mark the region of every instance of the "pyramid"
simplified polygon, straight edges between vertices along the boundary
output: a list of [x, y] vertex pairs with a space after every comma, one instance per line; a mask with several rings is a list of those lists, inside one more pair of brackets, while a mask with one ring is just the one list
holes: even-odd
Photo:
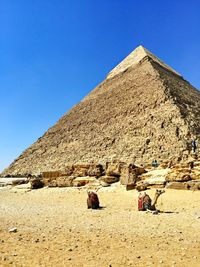
[[68, 164], [74, 163], [93, 162], [104, 163], [114, 158], [120, 160], [127, 162], [133, 162], [137, 164], [147, 164], [155, 158], [160, 162], [168, 160], [187, 159], [190, 152], [190, 147], [191, 137], [196, 136], [200, 131], [200, 92], [196, 89], [179, 74], [143, 47], [139, 46], [107, 75], [106, 79], [93, 90], [79, 103], [70, 110], [52, 127], [32, 145], [21, 154], [1, 175], [36, 174], [45, 171], [61, 170]]

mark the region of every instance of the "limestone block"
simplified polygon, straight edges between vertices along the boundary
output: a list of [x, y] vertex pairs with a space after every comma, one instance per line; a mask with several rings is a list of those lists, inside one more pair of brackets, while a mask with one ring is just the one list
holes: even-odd
[[45, 184], [45, 186], [52, 187], [57, 187], [57, 183], [56, 178], [54, 179], [49, 179]]
[[187, 183], [190, 190], [195, 190], [193, 191], [197, 190], [200, 190], [200, 181], [196, 180], [198, 181], [190, 181]]
[[126, 189], [127, 191], [132, 190], [136, 188], [136, 185], [134, 184], [128, 184], [127, 186], [126, 184]]
[[91, 164], [88, 170], [88, 176], [92, 176], [99, 177], [103, 175], [104, 174], [104, 170], [102, 165], [100, 164]]
[[171, 182], [167, 184], [166, 187], [168, 189], [173, 189], [184, 190], [188, 190], [189, 188], [187, 183], [185, 182]]
[[31, 187], [31, 183], [29, 182], [30, 183], [23, 184], [19, 184], [14, 187], [16, 189], [30, 189]]
[[145, 180], [145, 184], [148, 186], [159, 185], [165, 185], [166, 184], [166, 180], [165, 177], [157, 177], [153, 178], [154, 177], [150, 178], [149, 178]]
[[76, 164], [74, 165], [73, 176], [78, 177], [84, 177], [88, 176], [88, 171], [90, 167], [90, 164], [86, 164], [82, 163], [84, 164]]
[[192, 180], [196, 180], [200, 179], [200, 170], [198, 170], [192, 169], [191, 174], [191, 176]]
[[190, 174], [191, 174], [189, 170], [187, 169], [177, 170], [173, 169], [172, 171], [168, 173], [166, 177], [166, 181], [172, 181], [183, 182], [190, 181], [192, 179]]
[[74, 169], [74, 165], [70, 164], [72, 165], [67, 165], [65, 168], [63, 174], [64, 172], [64, 176], [71, 176], [73, 173]]
[[107, 162], [106, 165], [106, 175], [111, 176], [120, 176], [122, 169], [123, 168], [127, 165], [126, 163], [122, 162]]
[[78, 186], [83, 186], [87, 184], [95, 182], [97, 180], [96, 177], [91, 177], [88, 176], [84, 177], [78, 177], [74, 179], [72, 183], [74, 185], [72, 186], [80, 187]]
[[76, 178], [72, 177], [66, 176], [63, 176], [56, 178], [56, 183], [58, 187], [69, 187], [73, 186], [73, 180]]
[[138, 167], [133, 164], [124, 164], [122, 168], [121, 167], [121, 172], [120, 181], [122, 185], [133, 184], [140, 180], [139, 175], [146, 171], [142, 168]]
[[55, 178], [60, 176], [61, 174], [61, 172], [59, 171], [49, 171], [45, 172], [42, 172], [42, 178]]
[[111, 184], [119, 181], [119, 177], [115, 176], [110, 176], [106, 175], [106, 176], [99, 177], [101, 178], [99, 180], [108, 184]]
[[44, 185], [44, 183], [41, 179], [35, 178], [31, 180], [30, 179], [31, 189], [38, 189], [43, 187]]

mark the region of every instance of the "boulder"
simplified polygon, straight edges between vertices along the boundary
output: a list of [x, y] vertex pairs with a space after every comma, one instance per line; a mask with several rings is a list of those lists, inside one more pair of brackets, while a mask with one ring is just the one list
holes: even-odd
[[74, 178], [73, 176], [59, 176], [61, 177], [53, 178], [43, 178], [42, 180], [44, 184], [44, 186], [53, 187], [68, 187], [73, 186], [73, 182]]
[[87, 176], [85, 177], [78, 177], [74, 179], [73, 180], [72, 184], [74, 185], [72, 186], [80, 187], [78, 186], [83, 186], [87, 184], [95, 182], [97, 180], [96, 177], [91, 177]]
[[125, 168], [123, 167], [127, 165], [127, 164], [123, 162], [107, 162], [106, 165], [106, 175], [109, 176], [118, 176], [118, 178], [121, 174], [122, 167], [123, 168]]
[[107, 187], [111, 185], [103, 181], [99, 181], [101, 186], [103, 187]]
[[72, 176], [74, 169], [74, 165], [70, 164], [72, 165], [67, 165], [64, 170], [63, 172], [63, 176]]
[[20, 185], [28, 183], [28, 180], [26, 179], [27, 180], [23, 179], [16, 179], [18, 180], [13, 180], [12, 183], [13, 186]]
[[194, 168], [193, 168], [190, 175], [191, 175], [192, 180], [200, 180], [200, 169]]
[[187, 182], [189, 189], [194, 191], [199, 190], [200, 190], [200, 181], [198, 180], [196, 181], [191, 181]]
[[35, 178], [31, 180], [30, 179], [31, 189], [38, 189], [44, 187], [44, 183], [41, 179]]
[[128, 184], [127, 186], [126, 184], [126, 189], [127, 191], [132, 190], [136, 188], [136, 185], [134, 184]]
[[57, 178], [56, 177], [56, 182], [58, 187], [69, 187], [73, 186], [73, 180], [75, 179], [74, 177], [62, 176]]
[[171, 182], [167, 184], [166, 187], [168, 189], [173, 189], [184, 190], [188, 190], [190, 188], [186, 182]]
[[143, 191], [148, 189], [148, 187], [146, 183], [142, 181], [141, 181], [137, 182], [137, 184], [135, 185], [135, 189], [139, 191]]
[[172, 169], [171, 172], [168, 173], [166, 177], [166, 181], [170, 182], [171, 181], [184, 182], [189, 181], [193, 178], [191, 178], [191, 173], [189, 169], [184, 168], [182, 169]]
[[104, 170], [102, 165], [100, 164], [91, 164], [88, 170], [88, 176], [92, 176], [99, 177], [103, 175], [104, 174]]
[[50, 179], [46, 179], [48, 178], [44, 179], [43, 178], [44, 185], [50, 187], [57, 187], [57, 182], [56, 178]]
[[90, 167], [90, 164], [82, 163], [84, 164], [77, 164], [72, 167], [74, 167], [73, 174], [74, 177], [84, 177], [88, 176], [88, 171]]
[[144, 181], [147, 186], [154, 187], [158, 187], [160, 188], [165, 187], [166, 181], [165, 177], [164, 177], [160, 176], [162, 177], [158, 177], [152, 178], [154, 177], [149, 178]]
[[102, 182], [104, 182], [108, 184], [111, 184], [119, 181], [119, 177], [115, 176], [109, 176], [108, 175], [100, 177], [99, 181], [100, 180]]
[[121, 168], [121, 172], [120, 181], [122, 185], [134, 184], [138, 181], [140, 180], [139, 175], [140, 175], [145, 172], [144, 168], [135, 166], [134, 164], [124, 164]]

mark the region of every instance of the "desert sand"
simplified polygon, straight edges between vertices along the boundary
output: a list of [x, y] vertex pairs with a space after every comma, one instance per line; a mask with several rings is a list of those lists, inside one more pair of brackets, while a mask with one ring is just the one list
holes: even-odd
[[[114, 267], [125, 266], [170, 266], [193, 267], [200, 266], [200, 192], [169, 190], [159, 198], [157, 207], [163, 212], [156, 215], [150, 213], [137, 211], [137, 191], [126, 191], [124, 186], [116, 185], [98, 190], [98, 194], [102, 208], [101, 210], [91, 210], [86, 208], [86, 200], [87, 196], [86, 189], [68, 188], [44, 188], [27, 192], [21, 189], [15, 190], [5, 187], [0, 188], [0, 266], [59, 266], [87, 267], [94, 266], [98, 267], [110, 266]], [[154, 196], [155, 188], [147, 191], [150, 196]], [[8, 231], [13, 227], [17, 228], [16, 234]]]

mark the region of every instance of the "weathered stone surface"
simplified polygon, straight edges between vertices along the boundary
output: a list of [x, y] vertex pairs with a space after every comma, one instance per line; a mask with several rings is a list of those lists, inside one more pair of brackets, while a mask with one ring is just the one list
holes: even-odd
[[127, 191], [135, 189], [137, 189], [135, 184], [128, 184], [127, 186], [126, 184], [126, 189]]
[[88, 177], [79, 177], [74, 179], [73, 182], [73, 186], [79, 187], [80, 186], [85, 186], [85, 185], [96, 181], [96, 178], [95, 177], [91, 177], [87, 176]]
[[27, 178], [26, 177], [22, 178], [15, 178], [12, 177], [8, 178], [0, 178], [0, 187], [2, 187], [10, 185], [15, 185], [12, 183], [15, 183], [15, 180], [17, 185], [18, 182], [17, 181], [22, 180], [25, 182], [27, 182]]
[[74, 169], [74, 165], [72, 164], [65, 166], [63, 173], [64, 176], [72, 176]]
[[119, 181], [119, 177], [117, 176], [110, 176], [106, 175], [106, 176], [99, 177], [101, 178], [99, 180], [108, 184], [111, 184]]
[[60, 176], [60, 177], [44, 178], [42, 180], [45, 186], [52, 187], [68, 187], [73, 186], [73, 181], [75, 178], [76, 177], [66, 176]]
[[185, 182], [191, 180], [190, 172], [182, 172], [184, 173], [178, 172], [172, 172], [171, 174], [170, 172], [166, 178], [166, 179], [169, 183], [169, 181], [174, 181]]
[[57, 178], [56, 179], [56, 183], [58, 187], [69, 187], [73, 186], [73, 180], [75, 179], [74, 177], [62, 176]]
[[86, 163], [84, 164], [83, 162], [82, 164], [78, 164], [74, 165], [73, 176], [78, 177], [83, 177], [88, 176], [88, 171], [90, 167], [90, 164]]
[[29, 183], [21, 184], [14, 186], [15, 189], [31, 189], [31, 186], [32, 188], [30, 181]]
[[168, 189], [173, 189], [184, 190], [188, 190], [189, 188], [188, 184], [185, 182], [171, 182], [167, 184], [166, 187]]
[[200, 170], [192, 170], [190, 174], [193, 181], [194, 180], [200, 180]]
[[43, 179], [45, 186], [52, 187], [57, 187], [57, 182], [56, 178], [52, 179]]
[[147, 186], [155, 186], [153, 185], [157, 186], [159, 185], [162, 186], [160, 185], [164, 186], [166, 184], [166, 180], [165, 177], [157, 177], [153, 178], [149, 178], [144, 181]]
[[91, 164], [88, 170], [88, 176], [92, 176], [99, 177], [103, 175], [104, 174], [104, 170], [102, 165], [100, 164]]
[[190, 190], [195, 190], [193, 191], [197, 190], [200, 190], [200, 181], [198, 180], [196, 181], [191, 181], [187, 182], [188, 186]]
[[123, 168], [128, 165], [126, 163], [117, 161], [118, 162], [107, 162], [106, 165], [106, 175], [109, 176], [118, 176], [118, 178], [121, 174], [122, 168]]
[[140, 179], [142, 180], [146, 180], [145, 181], [149, 179], [158, 179], [156, 180], [160, 181], [158, 180], [165, 181], [168, 174], [171, 170], [168, 168], [164, 169], [155, 169], [154, 171], [154, 169], [147, 172], [141, 175], [140, 174]]
[[[164, 64], [149, 52], [147, 53], [141, 53], [136, 63], [129, 59], [117, 67], [117, 72], [114, 72], [77, 105], [68, 112], [52, 127], [48, 131], [23, 153], [4, 171], [2, 175], [10, 175], [37, 174], [41, 172], [64, 170], [67, 164], [72, 164], [81, 162], [85, 163], [93, 161], [104, 164], [112, 159], [114, 154], [121, 161], [139, 164], [147, 163], [157, 158], [158, 162], [166, 161], [172, 158], [176, 160], [187, 160], [189, 154], [191, 139], [191, 135], [197, 135], [200, 131], [200, 92], [193, 87], [185, 80], [173, 70]], [[88, 175], [88, 167], [83, 167], [75, 171], [77, 176], [83, 176]], [[135, 174], [132, 174], [131, 180], [136, 179]]]
[[44, 182], [40, 179], [35, 178], [31, 180], [30, 179], [31, 189], [38, 189], [44, 187]]
[[24, 179], [16, 179], [18, 180], [13, 180], [12, 183], [13, 186], [25, 184], [28, 182], [26, 178], [26, 180]]
[[171, 169], [171, 171], [167, 174], [166, 178], [166, 181], [176, 181], [183, 182], [190, 181], [192, 179], [191, 176], [191, 171], [188, 164], [180, 164], [175, 166]]
[[140, 180], [139, 175], [140, 175], [145, 172], [144, 168], [135, 166], [134, 164], [124, 164], [122, 168], [121, 167], [121, 172], [120, 181], [122, 185], [134, 184], [138, 181]]
[[47, 172], [42, 172], [42, 178], [50, 178], [50, 179], [59, 177], [61, 174], [61, 172], [59, 171], [49, 171]]

